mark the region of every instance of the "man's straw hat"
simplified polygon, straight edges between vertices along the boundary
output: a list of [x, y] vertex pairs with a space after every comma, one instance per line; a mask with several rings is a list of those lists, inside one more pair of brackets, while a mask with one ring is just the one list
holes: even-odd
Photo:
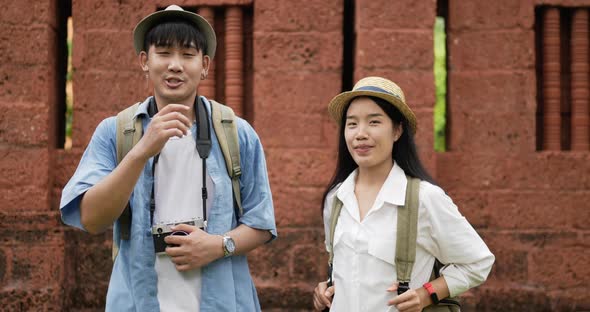
[[144, 42], [146, 33], [154, 26], [162, 22], [178, 20], [185, 20], [194, 24], [205, 37], [207, 44], [207, 51], [203, 51], [203, 53], [213, 59], [216, 51], [216, 38], [215, 33], [211, 25], [201, 16], [192, 12], [186, 11], [176, 5], [170, 5], [164, 10], [153, 13], [143, 18], [136, 26], [133, 32], [134, 42], [134, 47], [137, 54], [139, 54], [144, 48]]

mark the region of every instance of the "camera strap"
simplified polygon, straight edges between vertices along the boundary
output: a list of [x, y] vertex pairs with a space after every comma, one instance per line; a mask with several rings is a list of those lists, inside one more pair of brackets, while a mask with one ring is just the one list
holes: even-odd
[[204, 226], [207, 227], [207, 218], [206, 201], [208, 196], [208, 192], [206, 184], [206, 160], [209, 155], [212, 146], [210, 128], [209, 120], [204, 101], [203, 103], [197, 95], [194, 105], [194, 110], [197, 122], [197, 133], [196, 148], [202, 160], [202, 203]]
[[[201, 191], [202, 197], [203, 222], [205, 229], [207, 226], [207, 212], [206, 201], [208, 197], [208, 192], [206, 184], [206, 160], [210, 153], [212, 144], [211, 140], [210, 125], [205, 103], [197, 96], [193, 105], [195, 115], [197, 122], [197, 131], [196, 148], [202, 161], [202, 187]], [[153, 224], [153, 218], [155, 210], [155, 180], [152, 184], [150, 202], [150, 223]], [[152, 118], [158, 111], [154, 98], [152, 98], [148, 106], [148, 113]], [[154, 179], [155, 170], [160, 154], [158, 153], [154, 158], [152, 164], [152, 176]]]

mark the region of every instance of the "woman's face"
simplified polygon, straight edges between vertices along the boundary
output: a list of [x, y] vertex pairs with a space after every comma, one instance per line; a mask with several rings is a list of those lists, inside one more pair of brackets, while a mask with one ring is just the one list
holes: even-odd
[[360, 97], [352, 100], [347, 112], [344, 122], [344, 135], [348, 150], [354, 160], [360, 169], [371, 169], [391, 166], [393, 162], [392, 157], [392, 151], [394, 142], [400, 137], [403, 131], [401, 125], [395, 125], [389, 116], [371, 99], [367, 97]]

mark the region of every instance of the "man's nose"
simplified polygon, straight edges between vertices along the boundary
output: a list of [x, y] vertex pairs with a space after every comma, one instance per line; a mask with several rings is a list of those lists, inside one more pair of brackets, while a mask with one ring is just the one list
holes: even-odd
[[173, 55], [170, 59], [170, 61], [168, 67], [169, 70], [176, 72], [182, 71], [182, 64], [180, 59], [178, 55]]

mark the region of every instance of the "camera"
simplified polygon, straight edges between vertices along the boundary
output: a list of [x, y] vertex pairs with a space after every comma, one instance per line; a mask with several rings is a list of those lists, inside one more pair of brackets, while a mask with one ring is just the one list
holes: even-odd
[[177, 245], [168, 245], [164, 240], [166, 236], [173, 235], [187, 236], [188, 233], [181, 231], [172, 231], [172, 227], [179, 224], [187, 224], [192, 226], [196, 226], [203, 230], [205, 223], [202, 218], [194, 218], [186, 221], [175, 222], [169, 223], [162, 223], [156, 224], [152, 226], [152, 236], [154, 244], [155, 253], [160, 254], [164, 253], [167, 246], [173, 247]]

